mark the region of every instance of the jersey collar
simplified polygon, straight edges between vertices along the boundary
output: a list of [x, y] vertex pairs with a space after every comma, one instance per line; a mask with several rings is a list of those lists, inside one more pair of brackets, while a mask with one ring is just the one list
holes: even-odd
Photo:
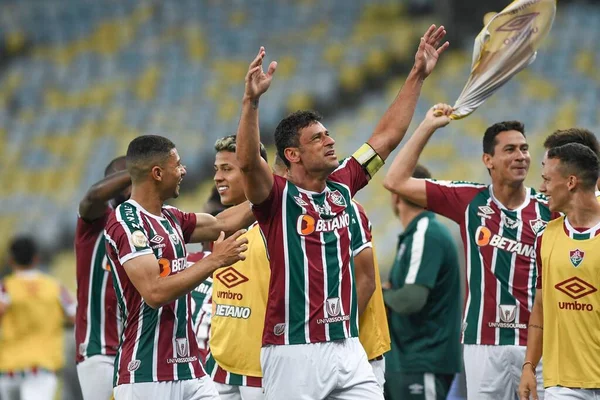
[[579, 231], [573, 227], [566, 216], [564, 218], [564, 224], [566, 231], [571, 239], [575, 237], [575, 235], [589, 235], [591, 239], [592, 238], [596, 237], [596, 232], [600, 230], [600, 223], [582, 232]]
[[502, 204], [494, 195], [493, 190], [493, 184], [489, 185], [489, 190], [490, 196], [492, 200], [501, 210], [512, 211], [520, 211], [522, 210], [529, 205], [532, 196], [532, 192], [531, 188], [527, 187], [525, 188], [526, 190], [526, 197], [523, 203], [518, 207], [514, 209], [509, 209]]
[[424, 218], [435, 218], [435, 214], [433, 212], [425, 210], [416, 216], [408, 225], [400, 235], [402, 237], [407, 235], [416, 229], [416, 227], [419, 221]]

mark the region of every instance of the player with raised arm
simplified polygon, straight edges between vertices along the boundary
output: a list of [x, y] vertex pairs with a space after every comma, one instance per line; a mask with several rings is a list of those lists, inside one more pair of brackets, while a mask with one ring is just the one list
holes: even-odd
[[125, 164], [125, 155], [111, 160], [104, 172], [104, 179], [91, 186], [79, 204], [78, 220], [75, 235], [76, 273], [77, 281], [77, 309], [75, 327], [77, 373], [84, 400], [105, 400], [111, 397], [113, 389], [114, 363], [120, 337], [122, 326], [108, 261], [106, 257], [106, 249], [103, 232], [109, 216], [113, 209], [129, 198], [130, 192], [131, 180]]
[[[216, 270], [243, 259], [247, 241], [238, 237], [244, 232], [235, 230], [250, 224], [253, 220], [248, 204], [230, 208], [217, 216], [189, 213], [164, 205], [165, 200], [179, 196], [179, 186], [186, 172], [174, 144], [163, 136], [147, 135], [134, 139], [129, 145], [126, 158], [127, 166], [132, 182], [131, 198], [117, 207], [109, 218], [105, 231], [108, 258], [113, 272], [113, 281], [119, 306], [124, 319], [124, 330], [115, 363], [115, 383], [114, 395], [116, 400], [134, 398], [181, 399], [218, 399], [218, 394], [211, 380], [206, 376], [199, 359], [200, 354], [192, 325], [190, 292]], [[187, 264], [185, 243], [217, 240], [211, 254], [191, 266]], [[224, 232], [234, 233], [226, 240]]]
[[237, 141], [237, 158], [243, 174], [244, 188], [265, 238], [270, 259], [271, 275], [261, 354], [263, 381], [266, 399], [334, 398], [382, 399], [382, 394], [358, 337], [358, 313], [351, 247], [350, 220], [358, 217], [350, 202], [356, 192], [365, 186], [402, 139], [411, 120], [424, 79], [433, 71], [439, 56], [449, 44], [438, 45], [445, 34], [443, 27], [431, 26], [421, 40], [414, 64], [401, 91], [380, 121], [368, 141], [340, 164], [334, 149], [335, 142], [321, 122], [318, 114], [306, 111], [295, 112], [281, 121], [275, 131], [275, 140], [278, 154], [288, 167], [287, 179], [273, 175], [267, 163], [260, 157], [258, 120], [259, 98], [269, 89], [277, 64], [273, 61], [265, 74], [261, 66], [266, 52], [261, 47], [247, 74]]
[[[383, 390], [385, 379], [385, 361], [383, 355], [390, 350], [391, 343], [378, 263], [372, 237], [372, 225], [361, 204], [353, 199], [352, 204], [358, 218], [351, 221], [351, 228], [352, 240], [351, 247], [354, 260], [354, 269], [357, 303], [359, 318], [359, 339], [365, 351], [378, 383]], [[275, 174], [285, 178], [287, 174], [287, 168], [282, 159], [276, 155], [273, 170]]]
[[419, 206], [452, 219], [459, 224], [463, 241], [467, 266], [467, 296], [463, 318], [463, 351], [468, 398], [483, 400], [512, 400], [516, 398], [520, 376], [520, 360], [524, 357], [529, 317], [535, 294], [535, 257], [533, 249], [535, 237], [544, 227], [551, 216], [544, 197], [524, 185], [530, 163], [529, 147], [525, 138], [523, 124], [517, 121], [502, 122], [490, 126], [484, 134], [482, 160], [491, 177], [492, 185], [419, 179], [411, 177], [420, 155], [433, 133], [450, 122], [451, 106], [437, 105], [429, 110], [424, 120], [398, 154], [385, 177], [384, 187]]
[[600, 352], [600, 342], [598, 334], [600, 323], [597, 310], [600, 305], [600, 246], [600, 205], [596, 198], [597, 180], [600, 170], [598, 158], [590, 148], [578, 143], [570, 143], [562, 146], [549, 148], [543, 169], [541, 191], [547, 195], [550, 209], [565, 215], [548, 223], [547, 228], [536, 238], [537, 276], [537, 292], [529, 323], [529, 335], [519, 391], [522, 400], [538, 399], [535, 368], [543, 354], [544, 360], [543, 377], [546, 399], [594, 399], [600, 397], [600, 361], [596, 355]]

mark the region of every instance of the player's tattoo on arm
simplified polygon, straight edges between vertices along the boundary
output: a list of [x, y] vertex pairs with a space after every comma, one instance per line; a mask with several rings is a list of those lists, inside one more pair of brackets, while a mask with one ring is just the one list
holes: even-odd
[[531, 328], [535, 328], [543, 330], [543, 326], [538, 325], [534, 324], [529, 324], [528, 326]]
[[252, 99], [251, 105], [254, 110], [258, 109], [259, 103], [259, 99], [257, 98], [253, 100]]

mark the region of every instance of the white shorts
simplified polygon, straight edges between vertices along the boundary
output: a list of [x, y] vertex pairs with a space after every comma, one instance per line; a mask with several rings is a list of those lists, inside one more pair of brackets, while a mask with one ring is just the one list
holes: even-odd
[[221, 400], [263, 400], [264, 398], [263, 388], [259, 387], [251, 387], [245, 386], [231, 385], [214, 382], [214, 384], [220, 396]]
[[338, 341], [310, 344], [268, 346], [261, 348], [261, 365], [263, 373], [263, 385], [265, 392], [265, 400], [312, 400], [316, 399], [363, 400], [383, 400], [383, 394], [367, 358], [365, 352], [357, 337]]
[[158, 400], [220, 400], [219, 395], [210, 377], [204, 376], [203, 378], [168, 382], [150, 382], [118, 385], [113, 391], [115, 400], [143, 400], [147, 399]]
[[[522, 371], [522, 367], [525, 357], [526, 347], [510, 345], [499, 346], [485, 345], [464, 345], [463, 351], [467, 390], [467, 398], [481, 400], [513, 400], [518, 399], [518, 389]], [[536, 370], [538, 385], [537, 389], [539, 400], [544, 400], [544, 394], [542, 372], [542, 365], [541, 360]]]
[[57, 389], [57, 379], [54, 373], [47, 371], [41, 371], [34, 373], [28, 373], [24, 376], [16, 376], [10, 377], [6, 376], [0, 377], [0, 398], [3, 400], [53, 400]]
[[77, 365], [77, 373], [84, 400], [107, 400], [111, 399], [113, 392], [114, 364], [115, 356], [95, 355], [83, 361]]
[[369, 362], [372, 368], [377, 381], [382, 390], [383, 390], [385, 382], [385, 360], [386, 359], [382, 358], [378, 360], [377, 359], [371, 360]]
[[560, 387], [550, 387], [546, 388], [545, 396], [545, 400], [600, 400], [600, 390], [596, 389], [573, 389], [564, 387]]

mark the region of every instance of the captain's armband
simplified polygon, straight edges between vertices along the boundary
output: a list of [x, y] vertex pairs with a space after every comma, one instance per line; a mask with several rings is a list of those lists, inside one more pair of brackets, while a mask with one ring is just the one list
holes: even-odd
[[368, 143], [364, 143], [352, 156], [365, 170], [371, 178], [377, 173], [380, 168], [384, 165], [384, 161], [375, 151]]

